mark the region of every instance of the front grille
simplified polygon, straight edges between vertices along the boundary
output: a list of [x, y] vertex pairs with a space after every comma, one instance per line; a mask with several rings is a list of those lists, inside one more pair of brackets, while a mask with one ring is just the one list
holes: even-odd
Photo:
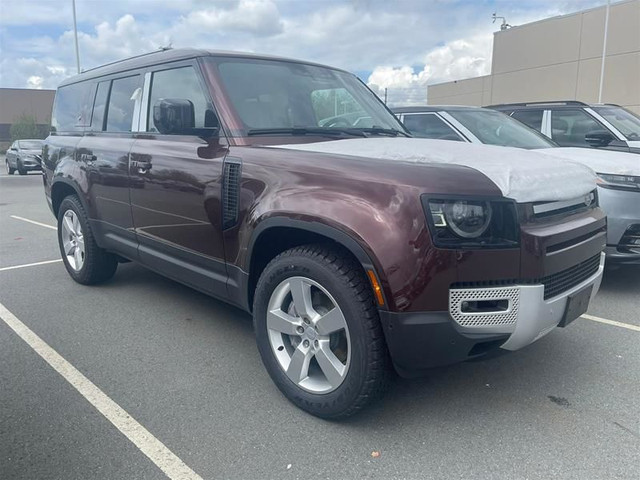
[[534, 218], [541, 218], [563, 214], [571, 214], [591, 208], [595, 208], [597, 204], [597, 195], [596, 191], [593, 191], [584, 196], [569, 200], [549, 202], [538, 202], [533, 204]]
[[556, 296], [578, 285], [597, 272], [600, 264], [600, 253], [579, 264], [552, 275], [542, 278], [539, 283], [544, 284], [544, 298], [545, 300]]
[[544, 299], [547, 300], [563, 293], [581, 283], [597, 272], [600, 264], [600, 253], [590, 258], [574, 266], [562, 271], [542, 278], [526, 279], [507, 279], [473, 282], [458, 282], [451, 285], [451, 288], [473, 288], [500, 287], [516, 285], [529, 285], [544, 284]]

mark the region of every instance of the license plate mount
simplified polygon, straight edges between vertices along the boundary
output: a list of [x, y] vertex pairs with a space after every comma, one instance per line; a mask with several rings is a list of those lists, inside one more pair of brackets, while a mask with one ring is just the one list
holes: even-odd
[[588, 308], [592, 290], [594, 285], [590, 285], [569, 296], [567, 304], [563, 317], [558, 325], [560, 327], [565, 327], [586, 312]]

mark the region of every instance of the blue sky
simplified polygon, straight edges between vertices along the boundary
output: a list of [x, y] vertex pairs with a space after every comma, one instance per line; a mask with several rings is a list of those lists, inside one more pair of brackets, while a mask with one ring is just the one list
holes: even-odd
[[[516, 25], [605, 4], [606, 0], [278, 0], [76, 0], [81, 62], [82, 68], [88, 68], [170, 44], [177, 48], [187, 46], [266, 53], [305, 59], [332, 65], [354, 72], [370, 85], [389, 88], [391, 103], [403, 103], [414, 97], [423, 100], [428, 84], [486, 74], [490, 71], [493, 32], [500, 28], [490, 20], [493, 12], [506, 17], [509, 23]], [[59, 82], [76, 72], [72, 24], [71, 0], [0, 0], [0, 87], [35, 88], [55, 88]]]

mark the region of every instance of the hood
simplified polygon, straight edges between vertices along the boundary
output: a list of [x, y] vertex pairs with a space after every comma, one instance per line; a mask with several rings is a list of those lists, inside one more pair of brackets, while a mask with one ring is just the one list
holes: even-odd
[[583, 164], [590, 168], [596, 173], [625, 175], [640, 176], [640, 158], [637, 154], [590, 148], [567, 148], [562, 147], [558, 148], [540, 149], [536, 151], [552, 157], [571, 161]]
[[544, 154], [522, 149], [439, 140], [393, 137], [395, 138], [375, 138], [349, 139], [314, 143], [273, 146], [277, 148], [370, 158], [384, 159], [399, 162], [432, 164], [436, 163], [453, 164], [472, 168], [488, 177], [501, 191], [503, 195], [520, 203], [526, 202], [567, 200], [582, 196], [596, 188], [595, 175], [589, 168], [575, 163], [558, 161]]

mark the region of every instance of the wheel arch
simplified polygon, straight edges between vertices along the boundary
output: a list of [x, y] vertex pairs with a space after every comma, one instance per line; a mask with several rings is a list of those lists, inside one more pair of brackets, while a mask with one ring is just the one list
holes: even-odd
[[[347, 233], [337, 228], [319, 222], [294, 219], [286, 217], [272, 217], [261, 222], [254, 231], [248, 245], [245, 260], [245, 269], [248, 273], [246, 295], [248, 310], [252, 311], [255, 288], [260, 275], [268, 263], [279, 254], [291, 248], [305, 244], [320, 243], [333, 244], [354, 258], [361, 266], [366, 277], [368, 271], [373, 271], [379, 283], [385, 281], [380, 275], [380, 269], [376, 267], [376, 263], [372, 254], [368, 253], [360, 243]], [[384, 304], [377, 307], [386, 309], [388, 305], [387, 296], [382, 288]]]
[[65, 198], [70, 195], [76, 195], [87, 213], [90, 211], [84, 197], [81, 192], [81, 189], [73, 182], [64, 178], [55, 179], [51, 186], [51, 197], [52, 209], [55, 216], [57, 218], [60, 205]]

